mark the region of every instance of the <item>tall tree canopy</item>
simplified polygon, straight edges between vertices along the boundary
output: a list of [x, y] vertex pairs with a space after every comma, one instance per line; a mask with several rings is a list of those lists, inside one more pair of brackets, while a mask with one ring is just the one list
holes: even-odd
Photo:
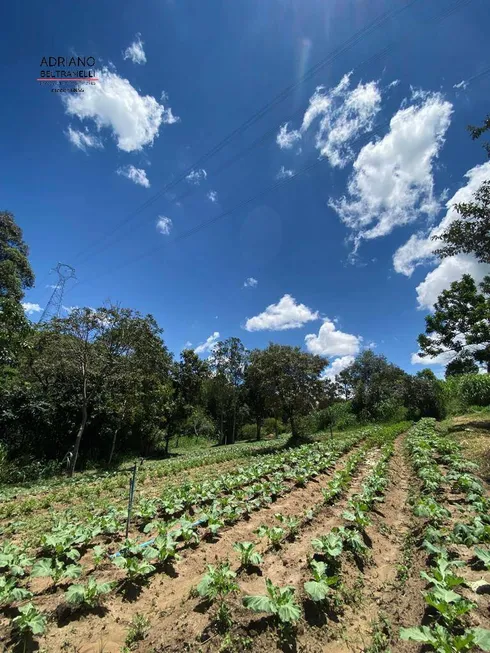
[[28, 260], [28, 247], [24, 241], [21, 228], [16, 224], [13, 214], [3, 210], [0, 214], [0, 366], [14, 364], [16, 357], [25, 344], [29, 326], [25, 317], [21, 301], [24, 295], [24, 290], [32, 287], [34, 283], [34, 275]]
[[[439, 235], [432, 238], [435, 240], [441, 240], [444, 244], [435, 251], [436, 255], [443, 258], [462, 253], [474, 254], [480, 262], [490, 263], [490, 180], [485, 180], [477, 191], [472, 202], [455, 204], [455, 207], [461, 217], [450, 224], [446, 231]], [[478, 139], [484, 133], [490, 130], [490, 114], [484, 121], [482, 126], [468, 126], [473, 140]], [[490, 159], [490, 143], [486, 142], [483, 146]]]
[[463, 356], [486, 366], [490, 372], [490, 278], [486, 277], [480, 285], [480, 293], [472, 276], [465, 274], [460, 281], [453, 282], [449, 289], [443, 291], [435, 304], [433, 314], [426, 316], [426, 333], [419, 335], [418, 341], [422, 354], [434, 356], [447, 352], [453, 352], [456, 358]]

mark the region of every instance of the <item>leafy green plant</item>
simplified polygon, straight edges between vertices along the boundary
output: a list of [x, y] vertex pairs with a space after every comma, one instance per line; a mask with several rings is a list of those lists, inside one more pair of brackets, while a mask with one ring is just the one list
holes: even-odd
[[342, 540], [344, 548], [350, 551], [361, 558], [367, 555], [368, 548], [362, 539], [362, 535], [359, 531], [352, 529], [347, 529], [343, 527], [340, 527], [335, 530], [340, 536]]
[[73, 564], [65, 564], [62, 560], [55, 558], [40, 558], [33, 566], [31, 572], [31, 577], [51, 577], [54, 585], [56, 584], [61, 580], [78, 578], [81, 574], [83, 568], [79, 565]]
[[362, 531], [371, 523], [369, 518], [367, 514], [369, 507], [366, 503], [360, 500], [354, 500], [349, 503], [350, 510], [347, 510], [342, 513], [342, 517], [348, 521], [353, 522], [358, 529]]
[[0, 576], [0, 606], [6, 606], [17, 601], [21, 601], [32, 597], [32, 593], [24, 588], [18, 587], [16, 578], [9, 578], [6, 576]]
[[473, 650], [478, 647], [485, 651], [490, 651], [490, 631], [482, 628], [474, 628], [466, 629], [463, 634], [459, 635], [453, 634], [440, 624], [436, 623], [433, 627], [423, 626], [400, 629], [400, 639], [407, 641], [412, 641], [427, 644], [437, 653], [466, 653]]
[[149, 620], [144, 614], [136, 613], [133, 617], [126, 636], [125, 643], [128, 647], [133, 647], [131, 646], [139, 641], [143, 641], [147, 637], [149, 629], [150, 624]]
[[262, 525], [254, 532], [260, 537], [266, 536], [269, 540], [270, 544], [275, 548], [279, 548], [286, 534], [285, 528], [277, 527], [270, 527], [266, 525]]
[[285, 516], [280, 513], [276, 513], [274, 516], [283, 526], [285, 528], [289, 531], [290, 536], [294, 537], [297, 535], [300, 525], [300, 519], [296, 517], [292, 516]]
[[24, 653], [25, 653], [27, 645], [27, 638], [31, 635], [42, 635], [46, 628], [47, 618], [31, 603], [26, 604], [26, 605], [19, 607], [19, 615], [13, 618], [12, 622], [12, 626], [15, 632], [17, 632], [23, 640], [24, 644]]
[[304, 584], [304, 588], [306, 593], [313, 601], [318, 602], [325, 600], [330, 591], [330, 587], [338, 583], [339, 578], [336, 576], [328, 576], [327, 571], [327, 565], [323, 562], [311, 560], [310, 565], [313, 577], [313, 580], [309, 581]]
[[106, 548], [101, 545], [96, 545], [95, 547], [94, 545], [92, 552], [93, 556], [93, 560], [95, 567], [99, 567], [106, 557], [107, 553]]
[[79, 606], [86, 606], [92, 608], [99, 605], [102, 596], [110, 592], [113, 587], [113, 583], [107, 582], [98, 584], [94, 578], [90, 578], [86, 584], [74, 584], [70, 586], [65, 594], [66, 601], [71, 604]]
[[222, 598], [231, 592], [235, 591], [239, 588], [236, 582], [236, 573], [230, 567], [230, 563], [222, 563], [217, 566], [208, 565], [206, 574], [203, 577], [197, 587], [197, 591], [200, 596], [207, 598], [213, 601], [217, 598]]
[[295, 623], [301, 617], [301, 611], [299, 606], [294, 599], [294, 595], [295, 591], [293, 587], [279, 587], [274, 585], [270, 579], [265, 579], [267, 595], [249, 596], [244, 597], [242, 601], [244, 606], [256, 612], [263, 612], [272, 613], [277, 619], [282, 626]]
[[336, 532], [331, 532], [327, 535], [323, 535], [312, 540], [311, 544], [314, 550], [318, 551], [321, 555], [325, 557], [331, 569], [337, 569], [340, 563], [339, 558], [343, 549], [343, 543], [341, 538]]
[[152, 545], [144, 550], [143, 557], [147, 560], [154, 560], [160, 563], [165, 563], [174, 560], [178, 560], [179, 556], [177, 552], [175, 538], [173, 532], [167, 532], [166, 534], [158, 535], [155, 539]]
[[262, 557], [255, 549], [255, 544], [251, 542], [246, 541], [242, 542], [238, 542], [233, 545], [234, 550], [237, 551], [240, 557], [240, 561], [241, 567], [246, 568], [253, 566], [259, 566], [262, 562]]
[[25, 572], [25, 568], [33, 564], [33, 558], [29, 556], [21, 549], [15, 545], [6, 541], [0, 549], [0, 569], [6, 570], [5, 573], [11, 576], [24, 576]]
[[454, 591], [437, 586], [432, 590], [424, 594], [424, 598], [427, 604], [434, 608], [439, 614], [443, 621], [449, 628], [453, 628], [459, 621], [461, 617], [475, 607], [474, 603], [465, 599]]
[[477, 547], [474, 551], [475, 555], [483, 564], [487, 570], [490, 570], [490, 552], [489, 550], [485, 550]]
[[177, 539], [182, 539], [185, 544], [195, 543], [199, 543], [199, 537], [192, 522], [186, 519], [182, 519], [178, 524], [178, 528], [173, 531], [174, 534]]

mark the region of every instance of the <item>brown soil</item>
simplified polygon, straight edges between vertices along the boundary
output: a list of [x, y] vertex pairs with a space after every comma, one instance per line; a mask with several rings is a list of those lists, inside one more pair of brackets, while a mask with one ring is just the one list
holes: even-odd
[[[219, 539], [214, 542], [202, 541], [196, 549], [188, 548], [183, 551], [181, 560], [176, 563], [172, 575], [156, 574], [150, 578], [147, 586], [142, 588], [137, 597], [113, 595], [106, 602], [107, 612], [103, 619], [99, 615], [89, 614], [75, 621], [49, 629], [47, 634], [40, 640], [40, 645], [50, 651], [79, 651], [85, 653], [93, 653], [100, 651], [102, 642], [104, 653], [119, 652], [124, 643], [128, 626], [136, 612], [148, 616], [152, 624], [151, 641], [160, 642], [170, 639], [178, 644], [176, 650], [182, 650], [181, 644], [200, 635], [209, 623], [209, 614], [200, 607], [197, 599], [189, 599], [192, 588], [196, 586], [203, 574], [207, 565], [229, 558], [235, 568], [237, 558], [232, 546], [237, 541], [252, 541], [258, 538], [253, 532], [261, 524], [278, 524], [273, 515], [279, 512], [286, 516], [300, 516], [307, 510], [322, 502], [322, 490], [334, 471], [314, 479], [303, 488], [294, 488], [290, 493], [274, 502], [271, 506], [253, 513], [248, 520], [244, 520], [223, 531]], [[36, 598], [36, 603], [42, 611], [52, 612], [60, 601], [60, 594]], [[335, 469], [340, 469], [351, 452], [338, 459]], [[122, 574], [110, 566], [106, 571], [114, 578]], [[140, 650], [145, 651], [149, 649], [149, 640], [145, 640]], [[258, 547], [259, 551], [267, 548], [263, 541]]]

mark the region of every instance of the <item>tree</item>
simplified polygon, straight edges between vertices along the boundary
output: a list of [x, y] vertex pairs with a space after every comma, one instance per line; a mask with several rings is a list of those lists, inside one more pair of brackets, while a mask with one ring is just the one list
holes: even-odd
[[295, 347], [270, 343], [266, 349], [255, 353], [253, 359], [254, 365], [260, 368], [260, 374], [264, 382], [264, 388], [269, 405], [273, 406], [277, 403], [290, 423], [293, 443], [299, 440], [298, 417], [306, 414], [317, 408], [318, 403], [324, 391], [324, 387], [319, 375], [328, 363], [323, 357], [301, 351], [300, 347]]
[[[231, 337], [224, 341], [219, 341], [215, 346], [210, 361], [215, 376], [214, 383], [219, 405], [221, 438], [223, 443], [231, 444], [235, 442], [237, 427], [237, 413], [239, 397], [239, 390], [244, 380], [245, 371], [248, 361], [248, 352], [239, 338]], [[231, 429], [227, 437], [224, 432], [224, 419], [227, 408], [231, 410]]]
[[412, 419], [419, 419], [423, 417], [432, 417], [438, 419], [445, 417], [445, 411], [442, 388], [438, 380], [432, 370], [426, 368], [420, 371], [414, 376], [407, 375], [405, 379], [405, 392], [404, 403], [408, 411], [408, 417]]
[[[485, 180], [475, 194], [473, 202], [455, 204], [454, 208], [463, 217], [452, 222], [443, 234], [433, 236], [433, 240], [443, 240], [443, 246], [435, 251], [434, 254], [443, 258], [462, 253], [474, 254], [480, 262], [490, 263], [490, 180]], [[490, 129], [490, 115], [488, 115], [481, 126], [468, 126], [472, 139], [476, 140], [484, 133]], [[486, 142], [483, 146], [490, 159], [490, 143]]]
[[268, 380], [264, 369], [261, 365], [260, 350], [254, 350], [250, 353], [249, 364], [245, 372], [244, 386], [245, 392], [245, 400], [256, 423], [256, 440], [260, 440], [262, 424], [267, 412], [267, 384]]
[[20, 350], [24, 347], [29, 330], [29, 324], [25, 316], [21, 301], [24, 295], [24, 290], [30, 288], [34, 285], [34, 275], [28, 260], [28, 247], [23, 238], [22, 230], [15, 222], [14, 215], [4, 210], [0, 215], [0, 364], [7, 365], [12, 365]]
[[453, 282], [449, 289], [443, 291], [434, 306], [434, 313], [426, 316], [426, 334], [419, 334], [418, 341], [422, 354], [433, 356], [448, 352], [452, 352], [459, 357], [463, 355], [485, 365], [490, 373], [490, 277], [486, 277], [480, 285], [481, 291], [479, 293], [475, 282], [471, 276], [467, 274], [459, 281]]
[[433, 253], [443, 258], [463, 253], [474, 254], [479, 261], [485, 263], [490, 263], [490, 179], [482, 184], [475, 194], [473, 202], [456, 204], [455, 208], [462, 217], [452, 222], [445, 232], [432, 238], [443, 241], [444, 245]]
[[447, 378], [453, 376], [468, 374], [475, 374], [479, 372], [479, 367], [471, 356], [462, 354], [464, 355], [458, 356], [448, 363], [445, 369], [445, 377]]
[[352, 408], [354, 413], [362, 419], [368, 420], [387, 419], [395, 415], [398, 409], [403, 405], [404, 383], [406, 373], [397, 366], [388, 362], [384, 355], [376, 355], [373, 351], [368, 349], [358, 355], [353, 363], [340, 374], [342, 384], [349, 396], [352, 396]]

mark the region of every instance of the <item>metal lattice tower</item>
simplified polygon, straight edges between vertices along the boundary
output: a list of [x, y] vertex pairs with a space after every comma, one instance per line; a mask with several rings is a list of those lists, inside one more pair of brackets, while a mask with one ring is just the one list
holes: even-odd
[[75, 270], [72, 266], [65, 264], [59, 262], [55, 268], [51, 271], [58, 273], [58, 280], [51, 296], [39, 320], [39, 323], [45, 322], [54, 317], [59, 317], [62, 305], [63, 295], [66, 282], [70, 279], [76, 279]]

